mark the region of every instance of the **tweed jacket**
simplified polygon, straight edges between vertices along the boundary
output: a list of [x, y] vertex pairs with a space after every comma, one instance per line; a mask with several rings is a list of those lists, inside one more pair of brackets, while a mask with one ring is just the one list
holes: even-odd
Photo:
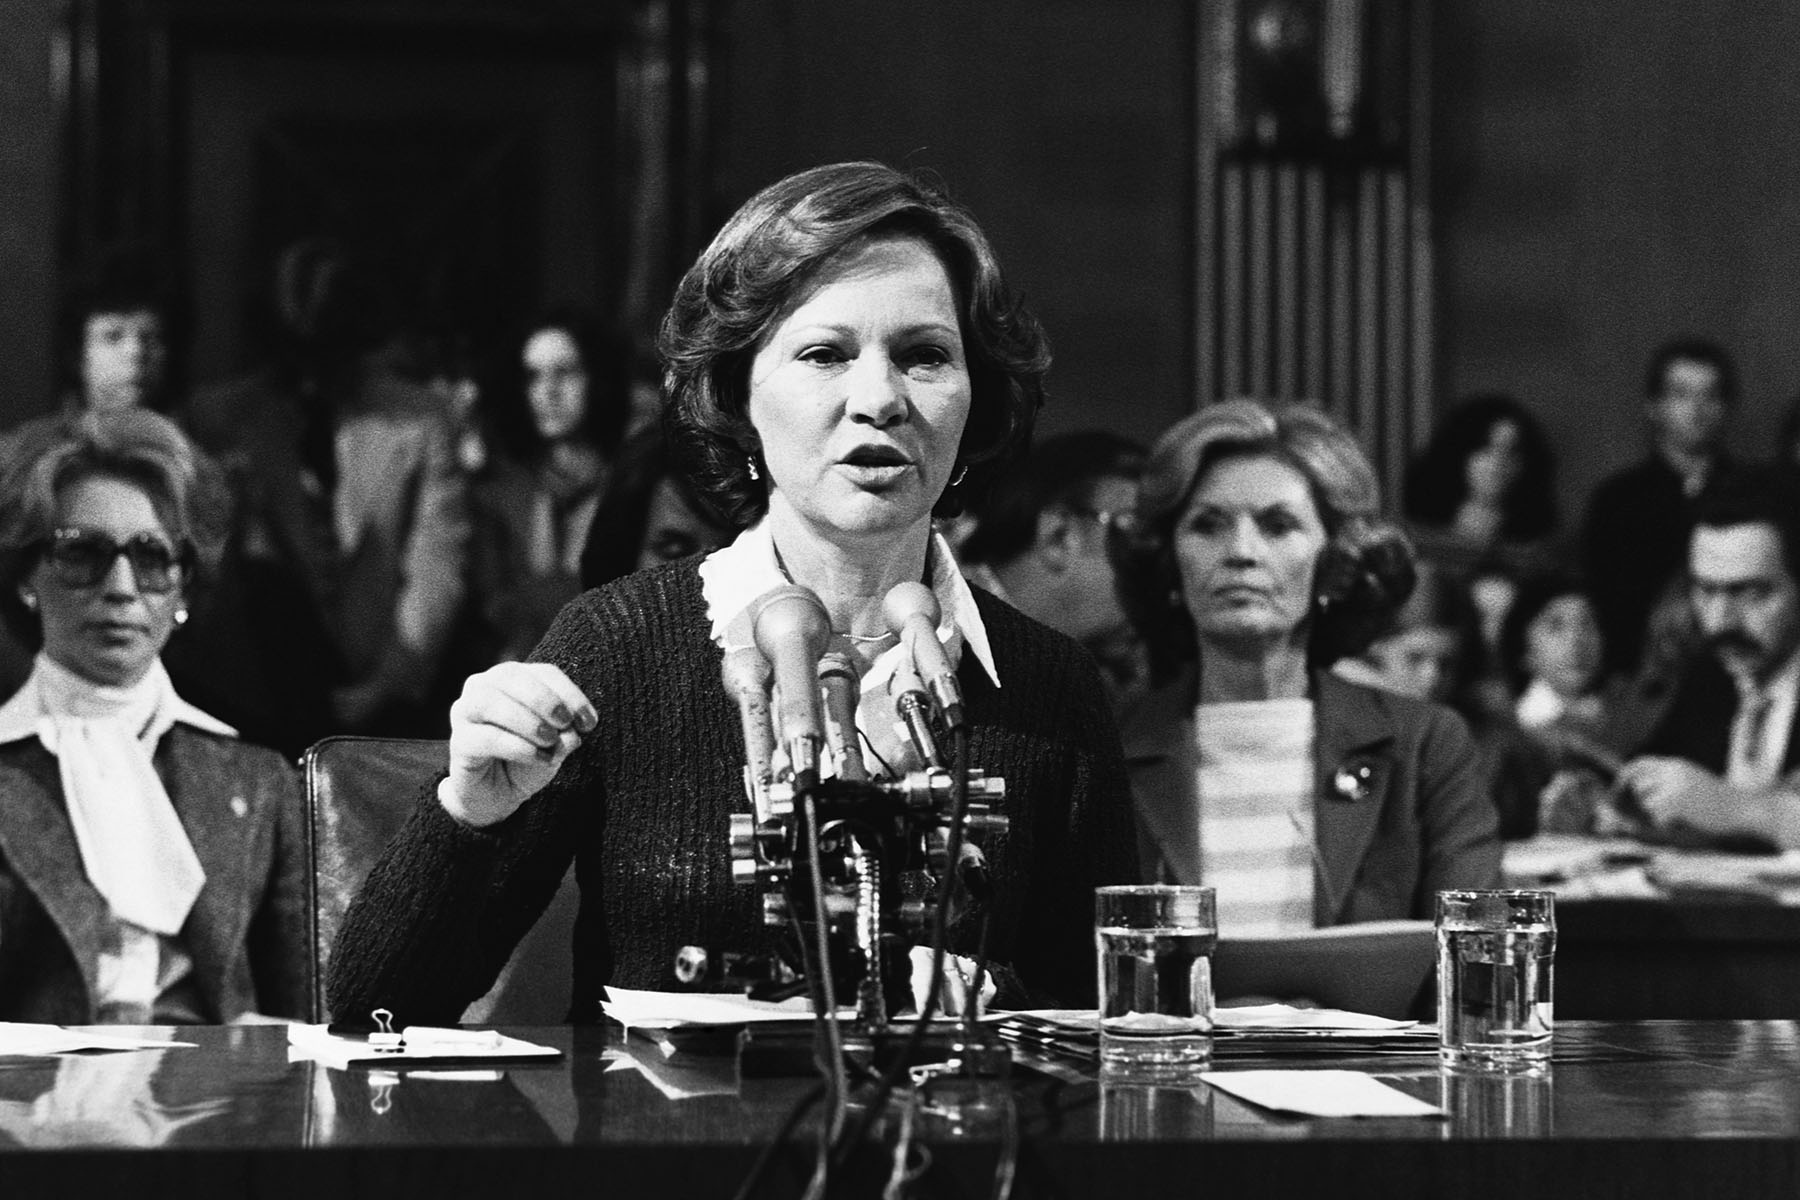
[[[1327, 671], [1313, 675], [1316, 727], [1314, 776], [1315, 856], [1314, 917], [1317, 927], [1377, 920], [1431, 917], [1437, 889], [1493, 887], [1498, 883], [1500, 859], [1496, 809], [1484, 786], [1471, 739], [1461, 719], [1447, 709], [1347, 681]], [[1192, 671], [1148, 695], [1123, 720], [1123, 739], [1138, 825], [1140, 858], [1147, 880], [1203, 883], [1193, 812], [1198, 763], [1193, 729], [1196, 681]]]
[[[193, 960], [193, 978], [209, 1019], [223, 1023], [249, 1011], [304, 1018], [310, 993], [311, 953], [306, 921], [306, 864], [297, 773], [277, 752], [178, 723], [160, 742], [152, 760], [204, 870], [207, 879], [178, 937]], [[112, 919], [109, 908], [86, 876], [63, 798], [57, 761], [34, 737], [0, 745], [0, 1020], [86, 1024], [95, 1020], [95, 967]]]

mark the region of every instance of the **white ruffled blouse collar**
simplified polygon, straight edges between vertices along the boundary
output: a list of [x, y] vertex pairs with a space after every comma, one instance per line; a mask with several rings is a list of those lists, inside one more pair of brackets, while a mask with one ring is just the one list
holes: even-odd
[[[708, 555], [698, 567], [713, 641], [728, 652], [751, 642], [746, 622], [737, 621], [751, 602], [771, 589], [791, 582], [779, 566], [769, 524], [764, 519], [742, 532], [732, 543]], [[964, 578], [945, 539], [934, 530], [928, 556], [929, 584], [942, 613], [937, 633], [953, 663], [958, 663], [965, 643], [997, 688], [1001, 685], [988, 637], [972, 592]], [[884, 686], [900, 661], [898, 645], [880, 654], [862, 679], [864, 695]]]

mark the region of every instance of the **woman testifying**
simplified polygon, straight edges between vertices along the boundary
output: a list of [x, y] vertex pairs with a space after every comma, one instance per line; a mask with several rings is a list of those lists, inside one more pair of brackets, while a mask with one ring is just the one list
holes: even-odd
[[1436, 889], [1494, 887], [1500, 868], [1495, 816], [1465, 726], [1448, 709], [1346, 681], [1323, 668], [1360, 649], [1412, 589], [1412, 552], [1399, 532], [1381, 520], [1375, 475], [1354, 440], [1316, 408], [1241, 400], [1215, 405], [1177, 423], [1155, 445], [1140, 484], [1131, 578], [1139, 623], [1163, 676], [1159, 687], [1122, 721], [1147, 873], [1177, 882], [1216, 885], [1220, 927], [1226, 936], [1251, 936], [1374, 920], [1431, 916]]
[[[743, 644], [746, 607], [769, 590], [792, 582], [812, 589], [864, 670], [857, 723], [872, 774], [912, 768], [885, 686], [904, 652], [883, 616], [883, 598], [900, 582], [925, 581], [943, 614], [937, 632], [957, 666], [970, 732], [968, 762], [1006, 778], [1009, 831], [988, 841], [992, 957], [1028, 987], [1075, 1003], [1092, 997], [1091, 888], [1135, 875], [1129, 801], [1116, 737], [1095, 668], [1074, 644], [967, 586], [931, 520], [1029, 437], [1049, 356], [1039, 326], [1006, 288], [986, 238], [962, 210], [911, 178], [873, 163], [821, 166], [776, 183], [743, 205], [684, 277], [661, 329], [667, 425], [719, 507], [749, 527], [725, 549], [641, 572], [586, 594], [565, 608], [529, 663], [501, 664], [470, 679], [452, 710], [449, 773], [379, 862], [347, 917], [332, 957], [330, 1009], [358, 1016], [381, 1004], [408, 1021], [452, 1020], [487, 988], [574, 858], [582, 897], [575, 935], [572, 1020], [597, 1021], [603, 985], [669, 989], [681, 946], [760, 953], [776, 949], [756, 889], [733, 885], [728, 848], [729, 814], [744, 808], [744, 745], [736, 705], [720, 684], [722, 653]], [[973, 954], [974, 920], [953, 927], [953, 948]]]

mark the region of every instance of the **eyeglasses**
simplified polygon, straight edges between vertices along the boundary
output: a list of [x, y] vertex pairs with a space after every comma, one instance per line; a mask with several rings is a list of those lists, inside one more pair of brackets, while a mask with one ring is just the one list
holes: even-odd
[[166, 593], [175, 587], [177, 569], [183, 566], [183, 556], [159, 537], [148, 533], [135, 534], [121, 543], [103, 532], [59, 527], [44, 544], [44, 557], [54, 569], [58, 582], [67, 587], [84, 588], [96, 586], [104, 580], [121, 554], [127, 558], [139, 591], [147, 593]]

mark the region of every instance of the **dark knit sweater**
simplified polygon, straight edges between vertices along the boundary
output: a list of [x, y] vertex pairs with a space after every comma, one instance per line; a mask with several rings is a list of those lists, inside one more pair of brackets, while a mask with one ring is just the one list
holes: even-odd
[[[583, 595], [565, 608], [533, 656], [560, 666], [593, 703], [602, 721], [550, 784], [505, 821], [483, 831], [460, 825], [427, 796], [377, 864], [345, 919], [331, 959], [328, 1001], [335, 1014], [390, 1007], [403, 1023], [452, 1021], [489, 987], [514, 947], [551, 898], [573, 856], [582, 893], [573, 949], [573, 1021], [597, 1021], [602, 986], [674, 989], [673, 957], [684, 944], [720, 951], [773, 949], [779, 934], [763, 925], [758, 890], [733, 884], [728, 853], [728, 816], [747, 807], [741, 781], [743, 746], [737, 711], [720, 683], [721, 652], [711, 640], [696, 565], [693, 559], [639, 573]], [[970, 762], [1006, 779], [1010, 830], [984, 840], [995, 889], [990, 951], [1040, 997], [1090, 1004], [1095, 990], [1091, 913], [1095, 885], [1136, 881], [1134, 826], [1118, 737], [1093, 663], [1077, 645], [977, 590], [1002, 688], [966, 653], [960, 672], [970, 729]], [[954, 947], [972, 954], [976, 922], [964, 919], [953, 931]]]

